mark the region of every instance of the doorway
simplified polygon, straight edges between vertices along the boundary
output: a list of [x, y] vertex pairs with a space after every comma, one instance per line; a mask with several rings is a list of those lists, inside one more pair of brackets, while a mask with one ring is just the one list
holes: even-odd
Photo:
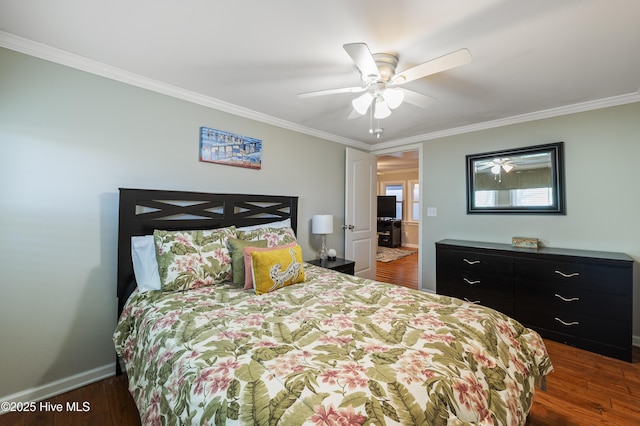
[[[418, 251], [417, 256], [417, 261], [410, 262], [404, 261], [402, 265], [393, 265], [394, 260], [387, 265], [378, 262], [379, 270], [386, 270], [391, 274], [397, 274], [399, 281], [408, 274], [417, 277], [417, 288], [421, 290], [422, 278], [422, 257], [423, 251], [421, 245], [422, 237], [422, 202], [423, 196], [420, 183], [422, 178], [422, 145], [412, 145], [406, 147], [375, 151], [377, 167], [377, 195], [396, 195], [398, 204], [396, 217], [401, 223], [401, 243], [399, 249]], [[409, 267], [417, 270], [406, 271]]]

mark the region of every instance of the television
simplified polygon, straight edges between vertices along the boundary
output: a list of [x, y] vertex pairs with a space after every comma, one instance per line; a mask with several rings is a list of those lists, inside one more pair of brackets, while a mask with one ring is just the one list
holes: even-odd
[[377, 198], [377, 218], [396, 219], [396, 196], [385, 196], [379, 195]]

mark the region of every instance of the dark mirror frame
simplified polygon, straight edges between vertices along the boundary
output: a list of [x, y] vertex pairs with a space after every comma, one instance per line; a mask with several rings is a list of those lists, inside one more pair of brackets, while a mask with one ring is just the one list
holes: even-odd
[[[469, 155], [466, 156], [467, 185], [467, 214], [474, 214], [566, 214], [565, 205], [564, 162], [564, 142], [558, 142], [549, 144], [533, 146], [508, 150]], [[474, 163], [478, 161], [483, 161], [495, 157], [512, 157], [520, 155], [527, 155], [548, 152], [551, 156], [551, 168], [552, 202], [552, 206], [529, 206], [523, 207], [509, 206], [505, 207], [501, 206], [497, 207], [477, 207], [475, 201], [475, 182]]]

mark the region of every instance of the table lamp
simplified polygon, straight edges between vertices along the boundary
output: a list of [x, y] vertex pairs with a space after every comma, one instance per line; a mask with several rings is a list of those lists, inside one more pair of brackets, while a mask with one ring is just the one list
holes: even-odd
[[323, 262], [327, 260], [328, 250], [326, 244], [326, 235], [333, 233], [333, 215], [321, 214], [319, 215], [314, 215], [312, 218], [312, 234], [320, 234], [322, 237], [322, 244], [320, 252], [318, 254], [318, 258]]

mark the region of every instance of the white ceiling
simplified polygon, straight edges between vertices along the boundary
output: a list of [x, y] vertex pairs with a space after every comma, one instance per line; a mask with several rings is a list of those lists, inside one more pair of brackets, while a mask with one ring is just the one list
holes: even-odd
[[[383, 148], [464, 131], [640, 100], [640, 0], [545, 0], [527, 1], [505, 0], [325, 0], [316, 2], [295, 0], [190, 0], [122, 0], [100, 1], [72, 0], [0, 0], [0, 46], [17, 50], [270, 123], [367, 149]], [[373, 52], [396, 52], [399, 56], [399, 71], [461, 48], [470, 49], [473, 59], [470, 64], [409, 83], [405, 87], [438, 98], [429, 108], [421, 109], [406, 102], [380, 123], [385, 132], [379, 140], [369, 134], [369, 116], [350, 120], [352, 93], [299, 100], [297, 93], [360, 84], [358, 72], [342, 44], [365, 41]]]

